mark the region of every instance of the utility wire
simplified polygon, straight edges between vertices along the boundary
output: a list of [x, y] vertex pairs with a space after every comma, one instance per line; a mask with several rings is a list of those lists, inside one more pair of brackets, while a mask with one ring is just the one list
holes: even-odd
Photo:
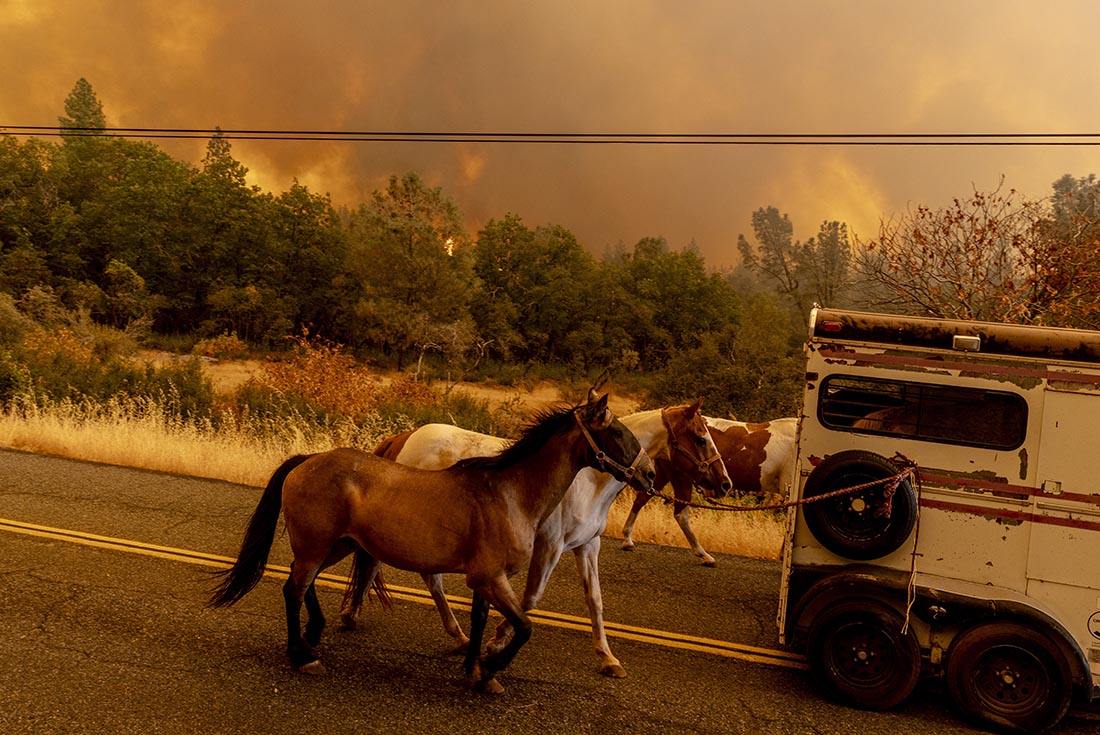
[[588, 145], [711, 145], [744, 146], [1100, 146], [1100, 133], [721, 133], [572, 133], [427, 131], [354, 131], [122, 127], [82, 128], [55, 126], [0, 125], [0, 133], [19, 136], [135, 138], [150, 139], [207, 139], [218, 136], [231, 140], [263, 140], [300, 142], [451, 143]]

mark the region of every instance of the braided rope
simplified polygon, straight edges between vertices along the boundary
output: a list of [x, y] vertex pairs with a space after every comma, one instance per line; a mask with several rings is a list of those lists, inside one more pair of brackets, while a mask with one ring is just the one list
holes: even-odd
[[916, 464], [898, 452], [891, 461], [904, 467], [898, 474], [810, 497], [777, 504], [745, 506], [729, 505], [708, 499], [706, 504], [693, 501], [683, 501], [662, 492], [652, 492], [652, 496], [689, 507], [704, 508], [723, 511], [761, 511], [774, 510], [803, 505], [850, 494], [879, 485], [886, 485], [883, 495], [883, 503], [876, 511], [876, 515], [889, 517], [893, 496], [901, 482], [908, 478], [912, 478], [919, 483], [919, 469]]

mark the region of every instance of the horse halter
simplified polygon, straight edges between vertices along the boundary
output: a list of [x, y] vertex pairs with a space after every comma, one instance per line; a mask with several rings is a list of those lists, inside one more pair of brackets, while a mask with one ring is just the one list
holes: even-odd
[[[629, 466], [624, 465], [611, 458], [605, 451], [600, 448], [580, 417], [574, 412], [574, 417], [590, 447], [595, 454], [596, 462], [601, 470], [608, 471], [608, 466], [623, 475], [623, 481], [628, 481], [632, 479], [636, 470], [646, 456], [644, 448], [640, 447], [636, 456]], [[648, 492], [653, 494], [652, 486]]]
[[713, 454], [701, 460], [697, 460], [694, 454], [680, 442], [668, 418], [667, 411], [662, 409], [661, 415], [668, 437], [668, 443], [672, 450], [682, 453], [695, 468], [696, 472], [701, 476], [706, 473], [710, 465], [721, 459], [721, 455], [717, 451]]

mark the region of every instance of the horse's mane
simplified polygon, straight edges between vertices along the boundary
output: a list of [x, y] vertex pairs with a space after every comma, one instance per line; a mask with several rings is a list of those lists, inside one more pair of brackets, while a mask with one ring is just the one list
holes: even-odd
[[497, 454], [486, 456], [465, 458], [456, 463], [454, 468], [481, 469], [505, 469], [529, 457], [539, 450], [551, 437], [563, 429], [572, 419], [576, 407], [564, 405], [545, 409], [536, 413], [530, 424], [525, 427], [517, 440]]

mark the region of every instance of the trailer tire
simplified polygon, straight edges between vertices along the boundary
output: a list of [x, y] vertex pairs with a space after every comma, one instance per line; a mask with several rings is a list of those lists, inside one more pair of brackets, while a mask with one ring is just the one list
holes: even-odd
[[[881, 512], [885, 501], [885, 486], [881, 484], [835, 497], [803, 505], [803, 516], [809, 529], [820, 544], [831, 552], [848, 559], [864, 561], [883, 557], [899, 548], [912, 533], [918, 510], [916, 495], [910, 478], [905, 478], [897, 485], [887, 513]], [[902, 470], [881, 455], [861, 450], [847, 450], [829, 456], [816, 467], [807, 480], [803, 493], [804, 500], [845, 488], [857, 486], [896, 475]]]
[[899, 704], [909, 696], [919, 680], [921, 663], [919, 643], [911, 627], [903, 634], [904, 617], [890, 605], [872, 599], [854, 598], [828, 607], [816, 616], [810, 626], [807, 641], [807, 649], [811, 672], [818, 683], [829, 693], [850, 705], [869, 710], [887, 710]]
[[947, 658], [946, 681], [951, 698], [966, 716], [982, 724], [1029, 732], [1037, 732], [1053, 726], [1061, 719], [1069, 707], [1072, 691], [1072, 680], [1068, 664], [1059, 647], [1040, 631], [1022, 623], [993, 621], [978, 624], [960, 634], [952, 644]]

